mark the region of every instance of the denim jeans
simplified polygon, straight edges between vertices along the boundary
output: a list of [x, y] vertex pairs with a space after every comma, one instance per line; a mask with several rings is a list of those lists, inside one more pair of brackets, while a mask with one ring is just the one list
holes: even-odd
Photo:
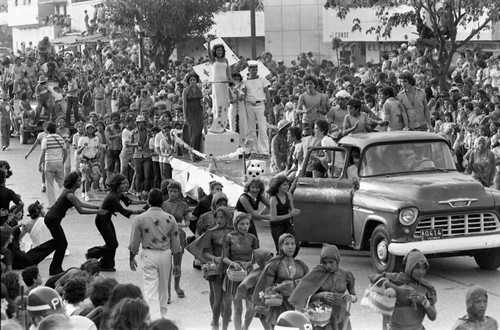
[[144, 192], [149, 192], [150, 188], [150, 183], [152, 171], [152, 159], [149, 157], [145, 158], [134, 158], [134, 162], [136, 174], [136, 189], [137, 193]]

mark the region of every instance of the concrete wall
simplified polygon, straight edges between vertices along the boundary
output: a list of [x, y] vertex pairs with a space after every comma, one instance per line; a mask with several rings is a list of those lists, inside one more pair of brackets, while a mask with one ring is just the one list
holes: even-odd
[[102, 3], [102, 0], [94, 0], [82, 2], [72, 3], [72, 5], [68, 7], [68, 14], [70, 15], [71, 19], [72, 32], [82, 32], [86, 30], [84, 19], [84, 11], [87, 10], [89, 18], [89, 22], [91, 18], [92, 20], [95, 10], [94, 5]]
[[[214, 19], [215, 23], [208, 33], [213, 34], [219, 37], [227, 38], [234, 37], [247, 37], [251, 36], [250, 11], [228, 11], [215, 14]], [[256, 36], [265, 37], [265, 32], [264, 11], [257, 11], [255, 15], [256, 23]]]
[[12, 27], [17, 26], [30, 25], [39, 24], [38, 19], [39, 15], [38, 10], [38, 0], [31, 0], [31, 4], [23, 4], [23, 1], [18, 1], [17, 7], [15, 4], [15, 0], [8, 0], [8, 25]]

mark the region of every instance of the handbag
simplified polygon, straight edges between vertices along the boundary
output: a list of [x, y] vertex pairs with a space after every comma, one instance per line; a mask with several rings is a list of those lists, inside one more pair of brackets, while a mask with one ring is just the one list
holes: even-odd
[[202, 275], [205, 280], [209, 280], [214, 276], [219, 275], [219, 265], [215, 262], [213, 258], [212, 259], [212, 260], [202, 266], [201, 271], [202, 269]]
[[361, 305], [368, 308], [377, 313], [384, 315], [391, 316], [394, 310], [396, 302], [396, 291], [392, 288], [388, 286], [389, 280], [385, 278], [381, 278], [366, 289], [363, 297], [361, 301]]

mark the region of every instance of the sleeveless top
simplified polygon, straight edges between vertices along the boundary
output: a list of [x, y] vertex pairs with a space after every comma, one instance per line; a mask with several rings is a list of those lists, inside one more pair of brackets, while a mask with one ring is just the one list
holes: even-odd
[[224, 60], [224, 63], [217, 60], [212, 64], [211, 69], [211, 82], [226, 82], [228, 79], [226, 73], [227, 64]]
[[59, 224], [65, 216], [68, 209], [74, 206], [71, 201], [66, 196], [71, 192], [68, 190], [64, 190], [55, 203], [48, 211], [45, 217], [45, 224], [49, 227], [52, 225]]
[[[257, 210], [259, 206], [260, 200], [261, 202], [261, 196], [263, 195], [258, 195], [258, 197], [257, 198], [253, 198], [249, 193], [243, 193], [240, 197], [240, 198], [243, 197], [247, 199], [250, 204], [252, 208], [252, 209]], [[236, 205], [236, 211], [242, 212], [244, 213], [248, 213], [241, 202], [239, 198]]]
[[286, 194], [286, 199], [285, 203], [282, 203], [279, 197], [276, 194], [277, 202], [277, 207], [276, 205], [277, 211], [277, 215], [285, 215], [289, 213], [290, 209], [290, 201], [288, 197], [288, 194]]

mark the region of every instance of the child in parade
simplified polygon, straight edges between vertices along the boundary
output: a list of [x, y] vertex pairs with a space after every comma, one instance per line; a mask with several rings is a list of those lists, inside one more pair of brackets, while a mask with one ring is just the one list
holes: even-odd
[[254, 303], [262, 306], [265, 302], [262, 297], [262, 293], [280, 293], [283, 297], [283, 303], [279, 306], [271, 306], [266, 321], [273, 326], [276, 325], [279, 315], [285, 311], [294, 310], [294, 306], [288, 300], [296, 285], [309, 271], [308, 266], [303, 261], [294, 258], [296, 240], [293, 234], [285, 233], [280, 236], [278, 241], [279, 245], [278, 255], [271, 259], [264, 268], [255, 288], [252, 299]]
[[231, 315], [231, 294], [223, 290], [223, 285], [226, 274], [225, 273], [226, 268], [223, 262], [223, 244], [227, 235], [234, 230], [232, 222], [233, 216], [229, 208], [225, 206], [220, 206], [215, 211], [215, 216], [216, 226], [207, 231], [187, 247], [187, 250], [193, 254], [198, 259], [205, 263], [214, 262], [217, 266], [216, 274], [211, 275], [206, 278], [209, 283], [210, 290], [210, 294], [209, 298], [212, 311], [212, 325], [213, 329], [218, 329], [220, 316], [222, 315], [223, 321], [223, 328], [227, 328]]
[[356, 302], [357, 298], [355, 290], [355, 279], [353, 274], [349, 271], [344, 270], [339, 267], [340, 259], [340, 254], [338, 248], [334, 245], [325, 244], [321, 250], [320, 261], [320, 265], [317, 266], [303, 278], [295, 289], [290, 297], [289, 302], [298, 309], [307, 308], [306, 304], [309, 297], [311, 297], [310, 301], [320, 300], [326, 304], [332, 306], [332, 312], [330, 322], [323, 327], [317, 327], [317, 329], [333, 330], [350, 329], [350, 324], [348, 310], [348, 303]]
[[[245, 269], [247, 272], [251, 270], [253, 265], [252, 259], [253, 251], [259, 248], [259, 240], [252, 234], [248, 233], [251, 217], [249, 214], [241, 213], [234, 218], [234, 230], [228, 234], [226, 236], [223, 243], [224, 258], [223, 259], [224, 264], [230, 268], [233, 263], [236, 269]], [[242, 302], [234, 299], [238, 287], [241, 282], [235, 282], [226, 277], [224, 281], [224, 287], [226, 291], [231, 294], [231, 299], [233, 303], [235, 312], [233, 317], [236, 330], [241, 330], [242, 324], [241, 318], [243, 309]]]

